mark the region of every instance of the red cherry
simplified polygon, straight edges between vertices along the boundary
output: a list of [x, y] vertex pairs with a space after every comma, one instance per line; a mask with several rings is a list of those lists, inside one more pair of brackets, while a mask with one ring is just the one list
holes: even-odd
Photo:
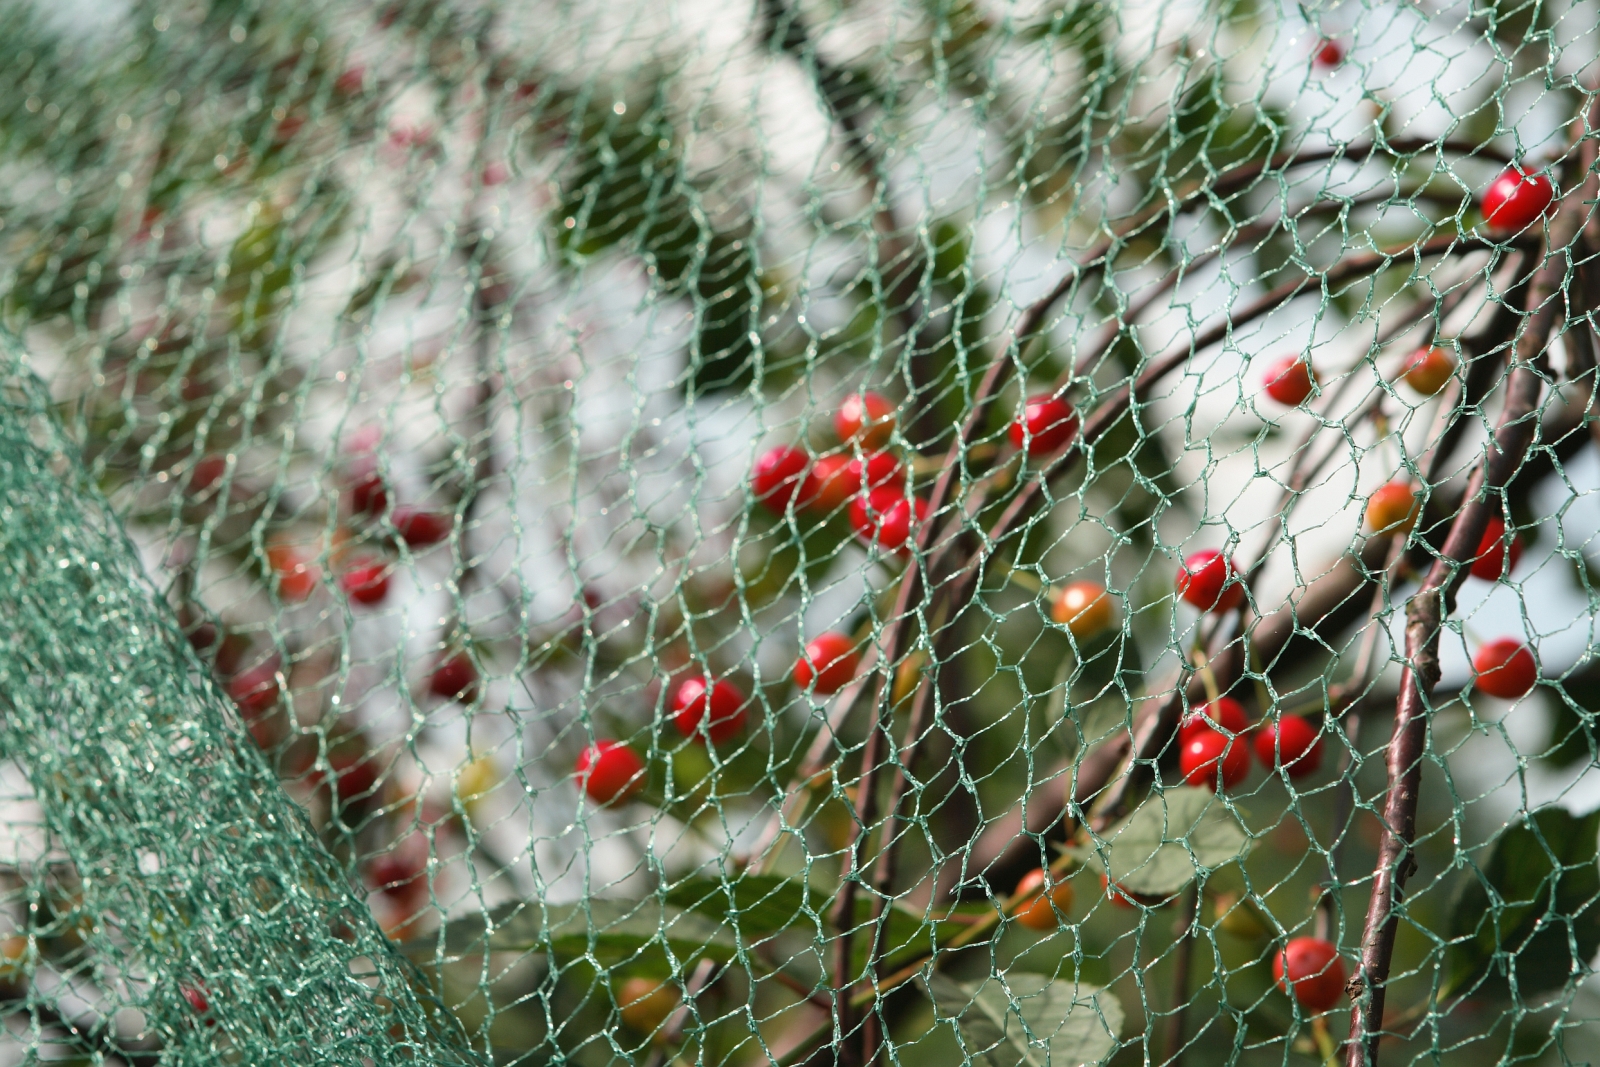
[[855, 679], [860, 663], [860, 657], [851, 638], [843, 633], [829, 631], [819, 635], [807, 644], [792, 670], [795, 684], [802, 689], [812, 688], [819, 695], [832, 695]]
[[353, 65], [341, 73], [336, 80], [334, 86], [335, 90], [341, 93], [349, 95], [361, 92], [365, 86], [366, 78], [366, 71], [363, 65]]
[[199, 987], [186, 985], [180, 985], [180, 991], [185, 1000], [197, 1014], [204, 1015], [209, 1013], [209, 1000]]
[[451, 516], [435, 512], [429, 512], [413, 507], [402, 506], [394, 509], [392, 523], [402, 539], [409, 547], [416, 548], [432, 545], [444, 541], [449, 537], [453, 523]]
[[1498, 237], [1511, 236], [1524, 230], [1546, 214], [1554, 202], [1555, 192], [1553, 185], [1544, 174], [1530, 172], [1519, 164], [1508, 168], [1497, 177], [1482, 196], [1481, 207], [1489, 234]]
[[476, 687], [478, 680], [478, 672], [471, 658], [464, 650], [440, 659], [435, 666], [429, 679], [429, 689], [432, 694], [444, 699], [457, 699], [464, 703], [472, 703], [476, 698]]
[[1503, 519], [1497, 516], [1490, 516], [1470, 568], [1471, 575], [1488, 581], [1497, 582], [1514, 570], [1523, 552], [1523, 543], [1519, 534], [1513, 534], [1508, 550], [1506, 544], [1506, 528]]
[[853, 462], [850, 457], [839, 454], [820, 457], [812, 467], [812, 479], [816, 488], [810, 505], [824, 514], [831, 514], [847, 504], [860, 490], [859, 478], [853, 478], [849, 472]]
[[1409, 386], [1424, 396], [1431, 396], [1439, 392], [1454, 374], [1457, 362], [1453, 355], [1445, 349], [1435, 346], [1417, 349], [1407, 360], [1403, 373], [1404, 379]]
[[1180, 744], [1199, 732], [1219, 728], [1230, 735], [1243, 735], [1249, 728], [1250, 722], [1248, 714], [1242, 704], [1232, 697], [1223, 696], [1187, 716], [1180, 725], [1179, 736]]
[[897, 457], [887, 452], [874, 452], [858, 458], [836, 455], [821, 457], [812, 468], [812, 477], [816, 487], [812, 505], [823, 512], [830, 514], [848, 503], [860, 493], [882, 487], [894, 488], [904, 486], [904, 469]]
[[1477, 676], [1474, 683], [1477, 688], [1494, 697], [1511, 700], [1518, 699], [1532, 690], [1537, 680], [1537, 666], [1530, 648], [1513, 638], [1500, 638], [1483, 645], [1473, 657], [1473, 666]]
[[672, 715], [674, 724], [683, 735], [703, 744], [708, 736], [712, 743], [721, 743], [737, 735], [744, 725], [746, 697], [738, 688], [726, 680], [714, 681], [709, 678], [694, 677], [683, 681], [674, 694]]
[[1114, 905], [1130, 909], [1159, 907], [1169, 903], [1171, 898], [1133, 892], [1111, 882], [1106, 874], [1102, 873], [1100, 877], [1103, 889]]
[[275, 577], [279, 595], [284, 601], [297, 602], [306, 600], [316, 588], [320, 577], [320, 571], [307, 554], [288, 546], [272, 546], [266, 552], [268, 564]]
[[1312, 395], [1314, 385], [1319, 379], [1309, 361], [1299, 354], [1289, 354], [1271, 363], [1263, 379], [1265, 392], [1275, 401], [1289, 407], [1297, 407]]
[[1254, 736], [1254, 747], [1257, 755], [1264, 766], [1271, 770], [1278, 766], [1280, 759], [1285, 770], [1291, 779], [1303, 778], [1315, 772], [1322, 758], [1322, 740], [1319, 730], [1301, 715], [1285, 714], [1275, 724], [1267, 721]]
[[1228, 612], [1239, 606], [1244, 598], [1244, 587], [1239, 578], [1236, 564], [1217, 550], [1207, 549], [1189, 555], [1180, 567], [1175, 583], [1176, 592], [1180, 598], [1203, 611]]
[[858, 442], [863, 449], [871, 451], [880, 450], [889, 444], [895, 428], [895, 405], [885, 397], [873, 391], [849, 395], [841, 404], [834, 417], [834, 427], [840, 443]]
[[385, 482], [377, 472], [368, 472], [353, 481], [350, 490], [351, 513], [355, 515], [379, 515], [386, 509], [388, 502], [388, 494]]
[[1188, 738], [1180, 742], [1180, 770], [1188, 784], [1216, 789], [1219, 769], [1223, 788], [1232, 788], [1244, 780], [1249, 774], [1249, 748], [1243, 738], [1231, 738], [1213, 727], [1201, 725], [1190, 732]]
[[187, 484], [187, 490], [191, 495], [198, 496], [213, 488], [226, 472], [227, 461], [224, 456], [213, 455], [204, 457], [196, 462], [190, 474]]
[[340, 584], [350, 598], [359, 603], [369, 605], [380, 603], [387, 597], [389, 586], [388, 566], [384, 562], [363, 557], [341, 575]]
[[1036, 457], [1049, 454], [1064, 448], [1076, 435], [1080, 424], [1077, 412], [1070, 403], [1057, 397], [1041, 395], [1030, 398], [1025, 403], [1023, 411], [1008, 429], [1011, 443], [1019, 449], [1026, 447], [1027, 455]]
[[365, 880], [368, 886], [395, 901], [408, 914], [414, 913], [429, 896], [429, 882], [426, 876], [430, 850], [427, 836], [418, 832], [412, 832], [398, 841], [385, 852], [369, 860], [365, 867]]
[[768, 451], [758, 459], [752, 471], [751, 480], [752, 491], [758, 501], [771, 511], [780, 515], [786, 512], [792, 501], [801, 507], [815, 497], [816, 488], [811, 475], [809, 457], [801, 450], [780, 445]]
[[342, 806], [369, 798], [377, 783], [379, 769], [363, 735], [356, 734], [333, 744], [328, 750], [328, 760], [332, 773], [333, 789], [337, 805]]
[[885, 486], [855, 497], [850, 506], [850, 521], [858, 536], [870, 543], [875, 542], [886, 551], [904, 553], [915, 534], [915, 528], [927, 519], [927, 503], [919, 498], [907, 497], [899, 487]]
[[641, 791], [645, 783], [646, 764], [631, 748], [619, 741], [603, 740], [586, 747], [580, 754], [575, 765], [575, 773], [586, 793], [599, 805], [606, 806], [631, 799]]
[[276, 655], [236, 675], [228, 685], [229, 696], [247, 721], [255, 719], [277, 707], [280, 688], [278, 680], [279, 659]]
[[1313, 61], [1316, 66], [1326, 69], [1330, 69], [1338, 66], [1343, 62], [1345, 54], [1343, 44], [1335, 39], [1323, 38], [1316, 43], [1313, 53]]
[[1345, 994], [1346, 972], [1344, 963], [1333, 944], [1323, 939], [1311, 937], [1301, 937], [1290, 940], [1282, 951], [1275, 955], [1273, 969], [1275, 979], [1280, 988], [1291, 994], [1306, 1011], [1316, 1014], [1328, 1011], [1337, 1005]]
[[1022, 926], [1038, 931], [1052, 931], [1058, 928], [1060, 921], [1058, 914], [1063, 915], [1071, 910], [1075, 894], [1070, 882], [1053, 880], [1043, 869], [1035, 869], [1022, 878], [1013, 895], [1023, 899], [1012, 914]]

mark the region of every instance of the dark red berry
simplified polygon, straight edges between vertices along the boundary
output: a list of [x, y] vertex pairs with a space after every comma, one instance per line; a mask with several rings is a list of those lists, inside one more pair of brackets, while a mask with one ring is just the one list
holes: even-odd
[[1473, 666], [1477, 676], [1474, 683], [1477, 688], [1494, 697], [1511, 700], [1518, 699], [1532, 690], [1537, 680], [1537, 665], [1530, 648], [1513, 638], [1500, 638], [1483, 645], [1473, 657]]
[[1182, 599], [1203, 611], [1228, 612], [1240, 605], [1244, 598], [1244, 587], [1237, 577], [1237, 569], [1233, 562], [1217, 550], [1210, 549], [1190, 554], [1179, 568], [1175, 584], [1176, 592]]
[[432, 671], [429, 682], [429, 689], [432, 694], [443, 699], [457, 699], [464, 703], [471, 703], [476, 697], [476, 687], [478, 680], [478, 672], [471, 658], [464, 650], [440, 659]]
[[1499, 581], [1515, 568], [1523, 552], [1523, 543], [1519, 534], [1513, 534], [1508, 548], [1506, 541], [1506, 527], [1503, 519], [1497, 516], [1490, 516], [1470, 568], [1471, 575], [1487, 581]]
[[1331, 69], [1338, 66], [1343, 62], [1345, 54], [1343, 45], [1337, 40], [1329, 38], [1324, 38], [1315, 43], [1313, 54], [1313, 60], [1316, 66], [1325, 69]]
[[388, 494], [386, 485], [380, 474], [374, 471], [363, 474], [352, 482], [350, 490], [350, 502], [352, 515], [380, 515], [386, 509], [388, 502]]
[[1335, 1007], [1345, 995], [1346, 973], [1344, 962], [1333, 944], [1323, 939], [1311, 937], [1299, 937], [1291, 940], [1274, 958], [1273, 973], [1278, 986], [1291, 995], [1308, 1012], [1319, 1014]]
[[330, 745], [328, 753], [328, 762], [331, 769], [332, 788], [336, 802], [340, 807], [370, 798], [377, 783], [380, 770], [364, 736], [356, 733]]
[[575, 765], [575, 773], [586, 793], [598, 804], [605, 806], [632, 799], [645, 785], [645, 763], [631, 748], [619, 741], [603, 740], [586, 747], [580, 754]]
[[1275, 723], [1265, 723], [1254, 737], [1254, 746], [1258, 757], [1269, 770], [1275, 769], [1280, 762], [1291, 779], [1303, 778], [1315, 772], [1319, 766], [1322, 755], [1322, 742], [1319, 730], [1301, 715], [1286, 714]]
[[1231, 738], [1215, 728], [1207, 725], [1200, 725], [1191, 731], [1188, 737], [1180, 741], [1180, 770], [1189, 785], [1204, 786], [1216, 789], [1220, 772], [1222, 788], [1232, 788], [1244, 780], [1249, 774], [1249, 749], [1243, 737]]
[[196, 1013], [202, 1015], [208, 1014], [210, 1009], [208, 998], [198, 986], [180, 985], [180, 991], [185, 1000]]
[[340, 576], [340, 584], [352, 601], [368, 605], [380, 603], [386, 598], [389, 587], [388, 567], [386, 563], [368, 558], [360, 559]]
[[1024, 405], [1023, 411], [1008, 429], [1011, 444], [1020, 449], [1026, 448], [1028, 456], [1042, 456], [1061, 450], [1077, 435], [1079, 419], [1076, 411], [1071, 404], [1061, 398], [1042, 395], [1029, 398]]
[[399, 840], [386, 851], [368, 861], [364, 872], [367, 885], [394, 901], [408, 915], [414, 913], [427, 900], [429, 893], [429, 882], [426, 876], [430, 850], [428, 840], [424, 834], [414, 831]]
[[449, 537], [453, 523], [450, 515], [426, 511], [415, 507], [402, 506], [394, 508], [392, 523], [403, 541], [412, 548], [424, 547], [444, 541]]
[[1520, 164], [1509, 167], [1496, 178], [1482, 196], [1481, 206], [1488, 232], [1497, 237], [1511, 236], [1524, 230], [1546, 214], [1554, 202], [1555, 190], [1549, 179], [1544, 174], [1528, 171]]
[[198, 496], [213, 488], [221, 479], [226, 472], [227, 460], [225, 456], [211, 455], [202, 458], [196, 462], [190, 474], [187, 484], [187, 490], [191, 495]]
[[855, 679], [861, 661], [853, 641], [847, 634], [829, 631], [819, 635], [807, 644], [792, 670], [795, 684], [802, 689], [813, 688], [818, 695], [832, 695]]
[[228, 686], [228, 693], [246, 721], [254, 720], [277, 707], [280, 688], [278, 677], [280, 662], [277, 656], [272, 657], [234, 676]]
[[784, 514], [793, 502], [798, 507], [804, 507], [816, 494], [816, 488], [810, 472], [810, 459], [804, 451], [780, 445], [768, 451], [757, 460], [751, 474], [751, 488], [756, 499], [773, 513]]
[[693, 677], [681, 682], [674, 695], [672, 710], [673, 722], [679, 732], [699, 743], [705, 743], [707, 738], [714, 743], [721, 743], [734, 737], [741, 731], [744, 722], [746, 698], [738, 688], [726, 680], [714, 681], [709, 678]]

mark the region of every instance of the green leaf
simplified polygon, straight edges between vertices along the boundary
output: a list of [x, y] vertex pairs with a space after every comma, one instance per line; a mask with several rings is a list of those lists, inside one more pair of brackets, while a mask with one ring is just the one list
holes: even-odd
[[959, 983], [936, 972], [918, 979], [934, 1004], [937, 1019], [957, 1025], [969, 1062], [984, 1067], [1074, 1067], [1105, 1062], [1118, 1047], [1123, 1015], [1119, 1000], [1108, 991], [1095, 986], [1035, 974], [1014, 972], [977, 983]]
[[743, 875], [729, 879], [691, 878], [673, 885], [666, 894], [666, 902], [673, 907], [729, 924], [745, 935], [774, 933], [795, 925], [815, 927], [824, 919], [832, 898], [801, 880], [774, 876]]
[[1597, 864], [1597, 841], [1600, 837], [1600, 810], [1580, 817], [1559, 808], [1548, 808], [1531, 814], [1523, 823], [1505, 830], [1497, 839], [1486, 863], [1461, 885], [1451, 910], [1451, 939], [1440, 997], [1477, 985], [1477, 992], [1508, 995], [1513, 983], [1522, 998], [1559, 987], [1587, 973], [1588, 963], [1600, 948], [1600, 868]]
[[[670, 907], [654, 899], [636, 902], [592, 898], [588, 901], [546, 906], [536, 901], [516, 903], [447, 923], [442, 935], [447, 953], [466, 955], [484, 952], [548, 953], [569, 958], [591, 955], [605, 965], [632, 959], [647, 951], [662, 949], [683, 963], [703, 957], [727, 962], [737, 956], [738, 944], [733, 930], [704, 916]], [[431, 943], [435, 935], [428, 935], [424, 940]]]
[[1150, 896], [1167, 897], [1177, 893], [1198, 875], [1243, 858], [1250, 846], [1246, 833], [1226, 807], [1206, 788], [1182, 787], [1155, 792], [1127, 818], [1110, 828], [1093, 854], [1113, 881], [1129, 892]]

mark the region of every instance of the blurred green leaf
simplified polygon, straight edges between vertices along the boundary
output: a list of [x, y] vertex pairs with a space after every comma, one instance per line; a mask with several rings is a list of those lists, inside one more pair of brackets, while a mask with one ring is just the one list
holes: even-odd
[[1105, 1062], [1118, 1047], [1124, 1016], [1119, 1000], [1110, 992], [1095, 986], [1029, 973], [1014, 972], [978, 983], [959, 983], [935, 972], [918, 979], [933, 1003], [937, 1019], [957, 1024], [969, 1062], [987, 1067], [1074, 1067]]
[[798, 879], [747, 874], [728, 878], [691, 878], [674, 884], [666, 894], [666, 901], [671, 906], [729, 924], [745, 934], [777, 932], [797, 924], [815, 925], [831, 905], [831, 894], [819, 890]]
[[[701, 915], [682, 911], [652, 899], [634, 902], [595, 898], [584, 902], [550, 905], [534, 902], [519, 902], [449, 922], [441, 934], [447, 952], [464, 955], [483, 952], [548, 953], [567, 958], [592, 955], [605, 964], [634, 958], [643, 950], [659, 946], [683, 961], [704, 957], [726, 962], [736, 956], [739, 947], [733, 930]], [[423, 944], [430, 948], [434, 935], [428, 935]]]
[[1451, 910], [1450, 942], [1441, 997], [1475, 986], [1475, 992], [1508, 995], [1513, 984], [1521, 998], [1559, 987], [1587, 973], [1589, 962], [1600, 948], [1600, 868], [1596, 861], [1600, 829], [1600, 810], [1580, 817], [1559, 808], [1545, 808], [1499, 834], [1486, 863], [1462, 883]]
[[1112, 881], [1130, 893], [1165, 898], [1176, 893], [1200, 874], [1239, 860], [1249, 851], [1248, 837], [1235, 818], [1207, 788], [1179, 787], [1153, 793], [1131, 815], [1108, 830], [1092, 857], [1105, 869]]
[[704, 195], [686, 173], [681, 138], [668, 113], [661, 84], [648, 103], [594, 104], [573, 123], [574, 163], [552, 211], [553, 230], [566, 255], [581, 259], [613, 246], [643, 258], [654, 285], [694, 303], [694, 334], [688, 349], [692, 393], [742, 388], [755, 373], [753, 342], [765, 296], [749, 232], [715, 225]]

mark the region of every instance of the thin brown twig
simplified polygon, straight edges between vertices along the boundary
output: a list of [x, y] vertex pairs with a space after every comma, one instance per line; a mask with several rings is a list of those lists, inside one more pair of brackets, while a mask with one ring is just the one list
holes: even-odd
[[1180, 1067], [1183, 1054], [1186, 1010], [1191, 999], [1189, 991], [1194, 943], [1193, 928], [1197, 921], [1202, 900], [1197, 882], [1191, 882], [1174, 934], [1177, 944], [1173, 980], [1173, 1011], [1167, 1016], [1165, 1032], [1166, 1067]]

